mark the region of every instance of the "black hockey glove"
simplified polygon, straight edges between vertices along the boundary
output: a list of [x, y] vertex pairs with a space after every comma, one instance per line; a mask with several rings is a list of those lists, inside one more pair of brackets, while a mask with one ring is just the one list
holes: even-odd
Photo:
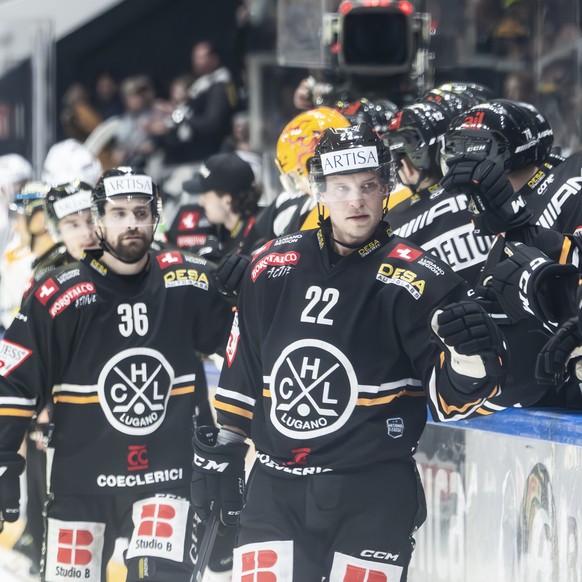
[[[578, 327], [578, 316], [570, 319], [560, 326], [553, 337], [543, 347], [537, 357], [535, 375], [539, 383], [560, 386], [570, 378], [570, 361], [578, 362], [582, 352], [582, 335]], [[574, 362], [573, 371], [578, 379], [582, 381], [582, 371]]]
[[458, 389], [468, 394], [480, 389], [484, 382], [498, 384], [505, 378], [509, 364], [509, 352], [502, 333], [486, 311], [474, 301], [461, 301], [433, 311], [431, 318], [431, 329], [434, 336], [445, 351], [446, 360], [452, 371], [468, 380], [454, 383]]
[[204, 426], [196, 428], [193, 440], [194, 454], [191, 488], [191, 498], [193, 507], [203, 520], [208, 517], [212, 503], [217, 503], [220, 508], [221, 522], [227, 526], [236, 526], [242, 509], [245, 484], [245, 456], [249, 446], [243, 442], [231, 442], [221, 445], [216, 443], [219, 430], [213, 427]]
[[24, 458], [16, 453], [10, 452], [0, 452], [0, 533], [3, 529], [4, 521], [11, 522], [15, 522], [19, 517], [20, 486], [20, 482], [19, 478], [23, 471], [25, 466], [25, 462]]
[[246, 255], [233, 253], [228, 255], [225, 259], [219, 266], [215, 273], [215, 277], [218, 290], [224, 295], [228, 297], [236, 297], [242, 283], [245, 271], [252, 258]]
[[447, 162], [449, 170], [440, 182], [445, 190], [452, 193], [461, 192], [467, 195], [469, 199], [469, 210], [472, 214], [475, 227], [475, 235], [489, 235], [501, 233], [523, 225], [529, 223], [533, 215], [522, 196], [515, 192], [502, 166], [489, 159], [476, 160], [469, 157], [452, 158]]
[[576, 313], [576, 294], [580, 278], [580, 270], [572, 264], [563, 265], [551, 260], [539, 249], [516, 242], [506, 242], [504, 249], [504, 260], [500, 261], [484, 279], [483, 286], [476, 288], [476, 295], [493, 304], [495, 298], [512, 323], [532, 317], [536, 318], [550, 331], [555, 331], [558, 326]]

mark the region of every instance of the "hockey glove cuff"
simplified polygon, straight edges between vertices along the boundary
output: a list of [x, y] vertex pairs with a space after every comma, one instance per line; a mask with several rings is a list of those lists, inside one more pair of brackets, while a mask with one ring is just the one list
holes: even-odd
[[13, 522], [19, 518], [20, 484], [19, 478], [23, 471], [25, 466], [25, 462], [24, 458], [16, 453], [10, 452], [0, 452], [0, 532], [2, 531], [4, 521]]
[[247, 255], [234, 253], [228, 255], [215, 272], [215, 278], [218, 290], [224, 295], [228, 297], [236, 297], [241, 286], [246, 269], [250, 262], [251, 258]]
[[547, 342], [537, 356], [535, 373], [536, 379], [539, 383], [560, 386], [570, 378], [570, 362], [575, 359], [574, 372], [578, 380], [582, 380], [582, 371], [578, 365], [579, 359], [582, 355], [582, 335], [578, 328], [578, 318], [574, 317], [560, 326], [553, 337]]
[[448, 162], [449, 170], [441, 181], [441, 185], [449, 192], [464, 192], [469, 198], [469, 210], [473, 215], [473, 220], [475, 227], [475, 235], [491, 235], [511, 230], [529, 223], [533, 215], [522, 196], [515, 192], [502, 166], [489, 159], [478, 160], [467, 158], [462, 158], [457, 160], [453, 158]]
[[242, 509], [245, 484], [245, 456], [249, 446], [244, 442], [229, 442], [225, 444], [216, 444], [219, 430], [213, 427], [203, 426], [196, 428], [193, 440], [194, 454], [191, 488], [191, 499], [194, 508], [203, 520], [209, 515], [211, 504], [215, 503], [219, 504], [222, 523], [227, 526], [234, 526], [238, 524], [238, 519]]
[[495, 296], [503, 311], [512, 323], [535, 316], [549, 331], [555, 331], [558, 326], [576, 313], [576, 295], [580, 278], [580, 270], [572, 264], [563, 265], [549, 259], [546, 255], [536, 248], [514, 242], [506, 242], [504, 250], [505, 257], [484, 280], [484, 288], [477, 288], [477, 295], [491, 299], [491, 293]]
[[462, 301], [433, 311], [431, 318], [431, 329], [434, 336], [445, 351], [446, 362], [452, 372], [452, 378], [456, 388], [466, 394], [470, 394], [482, 388], [484, 384], [499, 384], [506, 376], [509, 363], [509, 352], [502, 333], [487, 313], [474, 301]]

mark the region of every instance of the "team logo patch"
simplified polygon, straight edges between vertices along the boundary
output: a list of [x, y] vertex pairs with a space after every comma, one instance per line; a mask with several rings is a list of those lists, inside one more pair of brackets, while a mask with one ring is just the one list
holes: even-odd
[[270, 266], [283, 267], [281, 266], [295, 265], [299, 262], [300, 254], [295, 251], [290, 251], [285, 253], [271, 253], [260, 259], [253, 265], [251, 273], [252, 280], [254, 283], [261, 273]]
[[177, 251], [169, 251], [156, 257], [159, 265], [161, 269], [166, 269], [166, 268], [174, 266], [183, 262], [181, 254]]
[[82, 282], [67, 290], [56, 299], [49, 310], [49, 314], [54, 318], [68, 308], [74, 300], [87, 295], [95, 294], [96, 292], [94, 285], [89, 282]]
[[136, 502], [133, 506], [133, 522], [135, 526], [127, 551], [127, 558], [149, 556], [162, 558], [177, 562], [183, 562], [189, 503], [184, 499], [180, 499], [158, 496]]
[[101, 582], [101, 569], [104, 538], [105, 524], [92, 522], [68, 522], [49, 518], [48, 520], [46, 566], [46, 579], [52, 582], [68, 582], [72, 580], [81, 580], [91, 582]]
[[123, 433], [133, 435], [145, 435], [150, 434], [159, 428], [165, 417], [171, 387], [174, 377], [173, 369], [164, 356], [158, 351], [148, 348], [131, 348], [121, 352], [108, 361], [101, 371], [98, 381], [98, 389], [99, 401], [107, 419], [115, 429]]
[[413, 261], [423, 254], [423, 251], [412, 248], [400, 243], [386, 256], [393, 257], [402, 259], [408, 261]]
[[293, 582], [293, 541], [271, 541], [248, 544], [234, 550], [233, 563], [233, 580], [288, 582]]
[[387, 564], [374, 561], [365, 560], [337, 552], [334, 555], [332, 567], [330, 574], [330, 580], [340, 580], [344, 582], [361, 582], [365, 581], [384, 582], [397, 582], [401, 580], [403, 567], [392, 564]]
[[273, 366], [270, 376], [266, 380], [269, 385], [272, 402], [270, 417], [275, 428], [282, 434], [291, 438], [314, 438], [337, 431], [344, 425], [354, 410], [358, 393], [358, 381], [354, 370], [348, 358], [336, 347], [324, 341], [307, 339], [295, 342], [285, 348]]
[[227, 346], [225, 352], [228, 367], [230, 367], [235, 358], [240, 338], [240, 334], [238, 318], [238, 311], [235, 310], [233, 322]]
[[59, 287], [52, 278], [49, 278], [44, 284], [37, 289], [34, 294], [37, 299], [39, 300], [42, 305], [46, 305], [48, 301], [57, 291]]
[[32, 351], [18, 344], [2, 339], [0, 342], [0, 376], [4, 377], [8, 376], [11, 372], [23, 363], [32, 353]]

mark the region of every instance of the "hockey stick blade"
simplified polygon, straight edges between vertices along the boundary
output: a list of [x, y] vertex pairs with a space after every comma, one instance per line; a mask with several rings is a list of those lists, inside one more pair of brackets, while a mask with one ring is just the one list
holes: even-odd
[[220, 510], [217, 503], [213, 503], [210, 513], [206, 521], [206, 529], [198, 551], [197, 560], [191, 577], [190, 582], [201, 582], [207, 565], [211, 555], [218, 530], [220, 520], [219, 518]]

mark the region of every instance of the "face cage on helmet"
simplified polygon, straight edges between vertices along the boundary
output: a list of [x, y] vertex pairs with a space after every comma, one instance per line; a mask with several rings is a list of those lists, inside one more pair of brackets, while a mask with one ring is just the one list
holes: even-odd
[[400, 159], [407, 157], [417, 171], [430, 171], [433, 164], [431, 162], [431, 145], [427, 144], [422, 137], [419, 131], [411, 128], [402, 131], [388, 132], [383, 138], [393, 157]]
[[505, 168], [510, 158], [510, 153], [504, 140], [495, 135], [495, 132], [469, 131], [462, 131], [458, 133], [445, 134], [441, 141], [441, 147], [439, 155], [440, 166], [444, 176], [448, 171], [448, 161], [453, 158], [490, 159], [500, 164]]
[[[386, 185], [386, 190], [381, 197], [387, 197], [393, 189], [395, 184], [395, 170], [393, 160], [390, 161], [382, 163], [377, 168], [361, 169], [356, 171], [331, 174], [329, 176], [345, 175], [368, 172], [374, 172], [377, 176], [381, 185]], [[325, 203], [322, 199], [326, 190], [326, 177], [320, 168], [311, 168], [309, 178], [311, 189], [311, 193], [317, 203]], [[351, 198], [345, 200], [358, 199], [362, 196]]]

